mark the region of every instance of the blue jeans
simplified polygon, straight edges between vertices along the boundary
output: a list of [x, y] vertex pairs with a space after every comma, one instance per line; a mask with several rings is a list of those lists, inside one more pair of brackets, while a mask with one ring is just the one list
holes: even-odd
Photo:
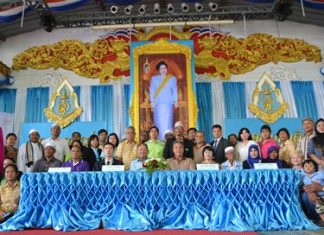
[[303, 192], [301, 195], [301, 201], [302, 207], [304, 211], [308, 218], [315, 220], [319, 220], [320, 218], [318, 214], [316, 213], [315, 208], [315, 204], [314, 204], [310, 201], [308, 197], [308, 193], [307, 192]]

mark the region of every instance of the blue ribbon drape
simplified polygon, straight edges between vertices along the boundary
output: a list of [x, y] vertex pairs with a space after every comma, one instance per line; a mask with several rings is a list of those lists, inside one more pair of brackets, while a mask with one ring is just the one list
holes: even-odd
[[311, 81], [292, 81], [291, 83], [292, 91], [294, 96], [298, 117], [304, 118], [307, 117], [312, 117], [315, 121], [318, 117], [318, 113], [314, 91], [313, 85]]
[[13, 113], [15, 112], [15, 108], [16, 94], [17, 90], [15, 89], [0, 89], [0, 112]]
[[20, 230], [26, 228], [53, 228], [57, 230], [69, 231], [93, 229], [98, 228], [101, 220], [105, 229], [115, 229], [133, 231], [142, 231], [156, 229], [201, 229], [231, 231], [318, 229], [305, 216], [298, 201], [300, 172], [292, 170], [252, 170], [232, 171], [224, 170], [222, 171], [162, 171], [151, 174], [144, 172], [91, 172], [69, 173], [27, 173], [22, 176], [21, 183], [21, 197], [19, 207], [15, 215], [7, 221], [0, 225], [0, 230]]
[[49, 88], [28, 88], [27, 91], [26, 103], [25, 118], [25, 122], [29, 122], [31, 123], [36, 122], [40, 123], [43, 122], [47, 122], [47, 118], [44, 113], [44, 108], [48, 107], [49, 101]]
[[124, 103], [125, 111], [124, 109], [126, 123], [126, 127], [128, 127], [130, 124], [130, 120], [129, 111], [131, 99], [132, 99], [130, 89], [130, 85], [124, 85]]
[[212, 102], [211, 83], [197, 83], [196, 86], [196, 95], [197, 103], [199, 108], [198, 119], [198, 129], [203, 130], [205, 134], [205, 141], [209, 143], [210, 141], [209, 137], [213, 136], [212, 135], [211, 127], [213, 126], [213, 120], [212, 113], [213, 111]]
[[242, 82], [225, 82], [223, 83], [224, 95], [224, 103], [226, 118], [229, 119], [242, 119], [246, 118], [246, 110], [245, 89], [245, 84]]
[[113, 119], [114, 109], [113, 104], [114, 106], [113, 97], [113, 86], [111, 85], [107, 85], [105, 86], [92, 86], [91, 89], [91, 94], [92, 116], [92, 121], [102, 121], [106, 123], [106, 128], [108, 132], [113, 132], [115, 128], [114, 127], [114, 123]]

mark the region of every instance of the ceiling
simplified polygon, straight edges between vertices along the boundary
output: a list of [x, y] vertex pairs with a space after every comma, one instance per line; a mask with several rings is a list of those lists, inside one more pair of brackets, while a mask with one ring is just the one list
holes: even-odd
[[[113, 4], [108, 3], [104, 0], [89, 0], [86, 4], [73, 10], [61, 12], [52, 12], [49, 8], [39, 9], [34, 9], [26, 13], [23, 20], [23, 27], [20, 26], [22, 19], [7, 23], [0, 23], [0, 40], [3, 41], [15, 35], [43, 28], [45, 26], [40, 24], [41, 20], [44, 11], [48, 13], [55, 18], [56, 24], [56, 28], [71, 27], [89, 27], [90, 25], [101, 24], [133, 23], [173, 21], [196, 20], [213, 20], [232, 19], [236, 21], [245, 19], [247, 20], [268, 19], [285, 20], [302, 23], [316, 25], [324, 27], [324, 9], [318, 9], [310, 8], [305, 6], [305, 17], [303, 16], [302, 9], [299, 1], [289, 0], [278, 0], [267, 3], [263, 0], [255, 0], [257, 3], [245, 0], [233, 0], [235, 1], [222, 0], [212, 1], [217, 3], [218, 7], [216, 11], [209, 10], [209, 1], [200, 0], [200, 1], [187, 0], [190, 10], [184, 14], [181, 9], [181, 5], [185, 0], [181, 1], [161, 0], [137, 0], [133, 7], [133, 13], [129, 15], [124, 14], [124, 8], [129, 5], [119, 6], [119, 10], [116, 14], [112, 14], [110, 10]], [[161, 14], [154, 15], [153, 10], [155, 3], [160, 3]], [[194, 3], [199, 2], [204, 6], [204, 10], [200, 13], [196, 11]], [[142, 4], [146, 4], [146, 15], [139, 15], [138, 10]], [[174, 13], [168, 13], [167, 10], [168, 3], [172, 3], [175, 9]], [[287, 17], [287, 10], [292, 9], [292, 14]], [[44, 21], [48, 21], [47, 17]], [[0, 2], [7, 0], [0, 0]], [[26, 0], [27, 2], [32, 0]]]

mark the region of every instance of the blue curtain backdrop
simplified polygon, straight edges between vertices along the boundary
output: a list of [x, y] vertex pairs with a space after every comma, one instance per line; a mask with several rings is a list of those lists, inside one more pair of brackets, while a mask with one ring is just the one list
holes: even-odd
[[[245, 84], [242, 82], [224, 82], [223, 85], [224, 100], [225, 114], [225, 118], [230, 119], [239, 119], [246, 118], [246, 110], [245, 89]], [[218, 91], [213, 91], [216, 92]]]
[[108, 85], [106, 86], [92, 86], [91, 89], [91, 95], [92, 117], [92, 121], [102, 121], [106, 123], [106, 127], [102, 128], [106, 128], [108, 132], [114, 132], [113, 113], [114, 108], [113, 103], [113, 87], [112, 85]]
[[130, 101], [131, 97], [130, 90], [130, 85], [124, 85], [124, 100], [125, 114], [126, 126], [127, 128], [130, 124], [129, 110], [131, 99]]
[[296, 105], [297, 113], [298, 113], [298, 117], [302, 118], [307, 117], [312, 117], [315, 121], [318, 117], [318, 113], [314, 91], [313, 85], [311, 81], [292, 81], [291, 84], [292, 89]]
[[213, 124], [213, 120], [212, 113], [213, 111], [212, 102], [211, 83], [197, 83], [196, 86], [196, 97], [199, 110], [198, 119], [198, 129], [204, 131], [205, 135], [205, 140], [209, 143], [212, 136], [212, 133], [211, 128]]
[[26, 103], [25, 118], [25, 122], [47, 122], [47, 118], [44, 113], [44, 108], [48, 107], [49, 99], [49, 88], [47, 87], [45, 88], [28, 88], [27, 91]]
[[13, 113], [15, 112], [16, 90], [17, 91], [16, 89], [0, 89], [0, 112]]

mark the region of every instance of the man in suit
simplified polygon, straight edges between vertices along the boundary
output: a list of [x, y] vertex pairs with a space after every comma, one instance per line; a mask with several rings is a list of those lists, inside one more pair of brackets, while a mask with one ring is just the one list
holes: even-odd
[[222, 137], [222, 127], [219, 125], [217, 124], [212, 127], [212, 131], [214, 138], [214, 140], [210, 143], [211, 147], [212, 145], [214, 158], [217, 163], [221, 164], [226, 161], [225, 152], [225, 148], [229, 146], [229, 144], [228, 140]]
[[104, 146], [103, 150], [104, 154], [104, 158], [94, 164], [93, 171], [102, 171], [102, 166], [105, 165], [123, 165], [123, 163], [115, 158], [114, 157], [113, 155], [114, 151], [114, 145], [111, 143], [106, 143]]

